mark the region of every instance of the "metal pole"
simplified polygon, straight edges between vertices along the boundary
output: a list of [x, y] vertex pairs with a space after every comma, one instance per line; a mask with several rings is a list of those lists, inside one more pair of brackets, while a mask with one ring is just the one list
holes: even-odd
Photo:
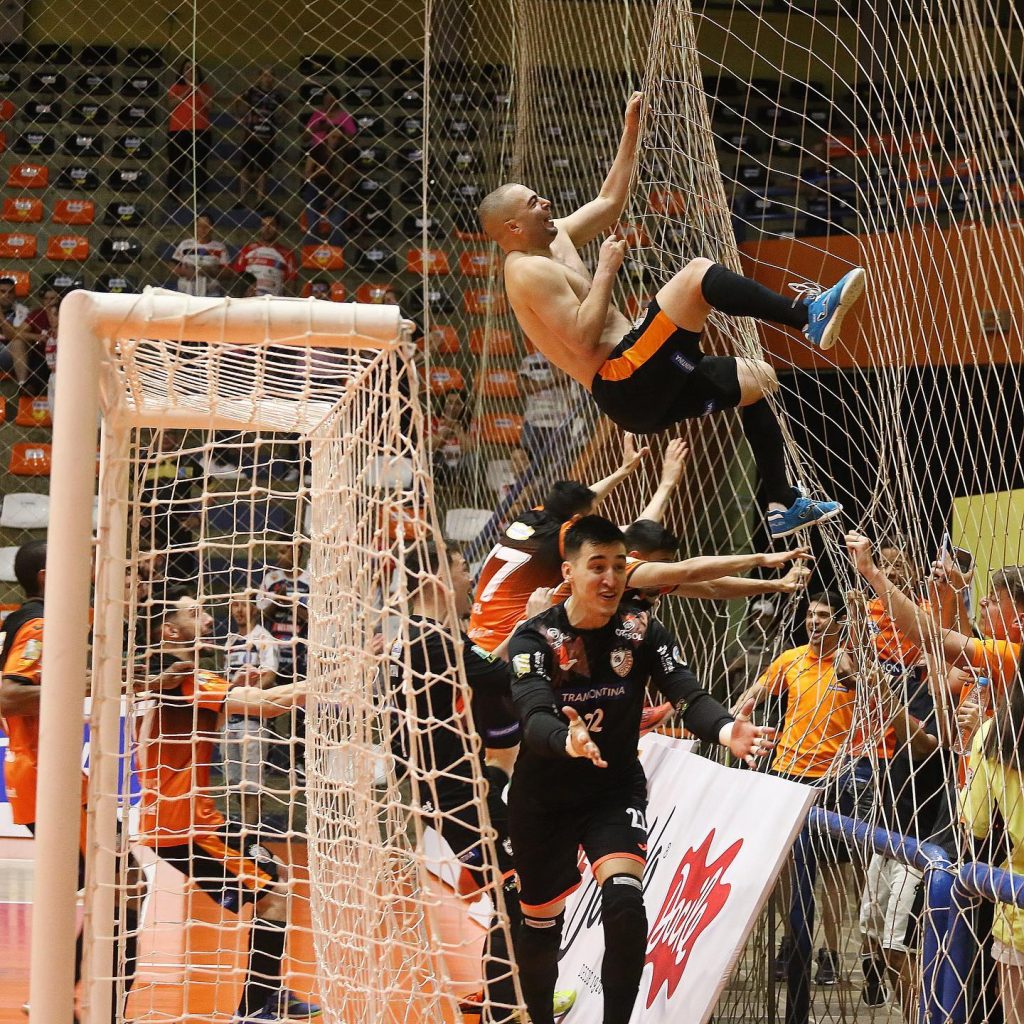
[[73, 1019], [78, 845], [81, 797], [82, 708], [86, 690], [91, 572], [91, 510], [95, 479], [98, 390], [101, 350], [90, 330], [90, 298], [85, 292], [73, 292], [64, 299], [58, 337], [62, 363], [55, 408], [47, 561], [47, 575], [51, 583], [45, 606], [43, 640], [44, 652], [40, 713], [39, 768], [36, 803], [35, 894], [32, 925], [30, 997], [32, 1024], [52, 1024]]

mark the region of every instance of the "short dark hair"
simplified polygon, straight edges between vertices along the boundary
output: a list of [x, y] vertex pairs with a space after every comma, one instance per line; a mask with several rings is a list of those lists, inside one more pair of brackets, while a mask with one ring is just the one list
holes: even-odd
[[576, 515], [588, 513], [597, 497], [590, 488], [580, 482], [560, 480], [554, 483], [546, 494], [543, 503], [544, 510], [564, 522]]
[[216, 224], [216, 215], [214, 211], [208, 208], [205, 208], [198, 211], [196, 215], [196, 219], [203, 218], [209, 221], [211, 225]]
[[675, 553], [679, 546], [679, 540], [661, 524], [652, 519], [638, 519], [625, 529], [624, 534], [628, 550], [634, 550], [642, 554], [648, 554], [662, 551]]
[[258, 211], [258, 216], [260, 220], [264, 220], [269, 219], [278, 224], [280, 223], [280, 216], [277, 210], [267, 208], [263, 208]]
[[832, 611], [834, 617], [845, 618], [847, 613], [845, 600], [839, 592], [834, 590], [826, 590], [815, 593], [809, 596], [808, 603], [819, 603], [828, 605]]
[[17, 283], [15, 279], [11, 277], [7, 276], [2, 276], [0, 279], [0, 285], [7, 285], [16, 287]]
[[580, 552], [585, 543], [601, 546], [615, 544], [621, 544], [625, 550], [626, 541], [622, 530], [614, 522], [597, 515], [585, 515], [574, 522], [566, 531], [563, 544], [565, 558], [570, 559]]
[[45, 539], [31, 540], [17, 549], [14, 561], [14, 571], [17, 581], [27, 596], [32, 597], [41, 596], [38, 584], [38, 573], [45, 569], [46, 559], [47, 543]]
[[[417, 589], [420, 575], [437, 575], [441, 568], [441, 546], [433, 541], [425, 541], [405, 553], [405, 565], [410, 591]], [[461, 548], [457, 543], [445, 541], [443, 547], [447, 554], [447, 564], [451, 565], [451, 560], [456, 556], [464, 556]]]

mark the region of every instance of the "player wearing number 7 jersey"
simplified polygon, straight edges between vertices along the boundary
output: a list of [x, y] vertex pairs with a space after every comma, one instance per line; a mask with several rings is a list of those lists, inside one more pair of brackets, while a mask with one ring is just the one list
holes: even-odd
[[565, 899], [580, 883], [576, 852], [582, 846], [601, 888], [605, 946], [601, 977], [605, 1000], [604, 1024], [625, 1024], [630, 1018], [643, 966], [648, 928], [640, 884], [646, 855], [646, 780], [637, 753], [644, 696], [648, 681], [676, 706], [687, 728], [703, 740], [727, 746], [734, 755], [749, 760], [772, 749], [773, 731], [752, 725], [744, 710], [735, 718], [702, 688], [681, 657], [675, 638], [647, 611], [620, 605], [626, 583], [626, 544], [617, 525], [597, 516], [584, 516], [565, 531], [563, 573], [572, 590], [568, 600], [527, 621], [509, 639], [513, 675], [512, 694], [524, 734], [509, 794], [509, 830], [523, 916], [516, 947], [523, 993], [533, 1024], [553, 1024], [552, 1007]]

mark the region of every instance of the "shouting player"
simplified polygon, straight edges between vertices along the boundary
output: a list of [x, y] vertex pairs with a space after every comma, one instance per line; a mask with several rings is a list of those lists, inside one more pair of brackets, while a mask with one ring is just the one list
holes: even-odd
[[552, 1005], [566, 896], [581, 883], [576, 853], [581, 845], [601, 886], [605, 949], [601, 972], [605, 1024], [626, 1024], [631, 1015], [642, 971], [648, 936], [641, 881], [647, 848], [646, 781], [637, 751], [645, 689], [649, 682], [678, 707], [687, 728], [705, 741], [721, 744], [749, 762], [772, 748], [773, 730], [752, 725], [745, 711], [735, 718], [702, 688], [681, 657], [675, 638], [647, 611], [619, 608], [626, 582], [626, 544], [618, 526], [598, 516], [584, 516], [566, 531], [563, 571], [572, 591], [569, 598], [525, 623], [508, 642], [513, 674], [512, 694], [523, 727], [523, 742], [510, 789], [509, 826], [523, 917], [516, 949], [523, 993], [533, 1024], [553, 1024]]
[[659, 432], [681, 421], [728, 408], [740, 407], [744, 432], [751, 447], [768, 501], [767, 524], [772, 537], [781, 537], [838, 515], [842, 507], [831, 501], [814, 501], [795, 490], [786, 472], [783, 431], [765, 397], [779, 386], [770, 364], [743, 357], [710, 356], [700, 350], [700, 335], [711, 312], [753, 317], [803, 331], [812, 345], [824, 350], [834, 346], [844, 316], [864, 290], [864, 271], [855, 268], [827, 291], [813, 291], [793, 302], [761, 285], [705, 258], [693, 259], [663, 287], [634, 326], [611, 302], [616, 275], [625, 258], [626, 242], [612, 234], [603, 241], [596, 271], [591, 276], [577, 250], [615, 228], [624, 208], [636, 155], [642, 96], [634, 92], [626, 106], [624, 130], [616, 156], [598, 197], [564, 218], [554, 219], [551, 202], [523, 184], [504, 184], [484, 198], [478, 212], [483, 229], [505, 252], [504, 277], [510, 303], [526, 336], [553, 363], [590, 391], [600, 410], [624, 429], [638, 433]]

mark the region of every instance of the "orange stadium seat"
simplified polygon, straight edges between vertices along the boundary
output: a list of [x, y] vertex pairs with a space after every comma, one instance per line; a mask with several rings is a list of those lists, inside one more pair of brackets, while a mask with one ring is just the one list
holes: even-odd
[[905, 156], [914, 153], [926, 153], [934, 147], [938, 138], [935, 132], [929, 131], [912, 132], [898, 143], [898, 151]]
[[497, 255], [488, 250], [468, 250], [460, 254], [459, 266], [462, 273], [469, 277], [488, 277], [498, 268]]
[[407, 251], [405, 269], [407, 273], [421, 275], [425, 272], [432, 275], [445, 275], [450, 273], [450, 265], [448, 255], [442, 250], [432, 248], [428, 249], [412, 248]]
[[391, 284], [371, 283], [365, 283], [358, 287], [356, 293], [356, 301], [360, 303], [366, 303], [379, 304], [383, 303], [386, 293], [391, 290]]
[[507, 311], [507, 303], [503, 292], [493, 292], [485, 288], [465, 289], [463, 295], [463, 307], [466, 312], [472, 315], [486, 315], [490, 313], [501, 315]]
[[515, 346], [511, 332], [505, 329], [492, 329], [489, 334], [482, 328], [474, 328], [469, 335], [470, 352], [476, 355], [483, 355], [486, 344], [488, 355], [493, 356], [508, 356], [515, 353]]
[[18, 400], [17, 412], [14, 423], [20, 426], [36, 428], [52, 428], [52, 421], [47, 396], [38, 397], [22, 396]]
[[43, 217], [43, 205], [41, 199], [26, 197], [19, 197], [15, 198], [5, 198], [3, 202], [3, 220], [8, 222], [21, 223], [36, 223], [41, 221]]
[[51, 215], [51, 222], [56, 224], [71, 225], [92, 225], [95, 217], [95, 203], [88, 199], [61, 199], [55, 205]]
[[827, 157], [836, 158], [848, 157], [854, 155], [855, 149], [855, 141], [852, 136], [844, 135], [828, 135], [825, 140], [825, 154]]
[[323, 244], [303, 245], [301, 252], [301, 266], [305, 269], [338, 271], [343, 270], [345, 265], [343, 248], [339, 246]]
[[7, 405], [6, 400], [0, 397], [0, 424], [6, 423]]
[[6, 152], [7, 147], [7, 135], [5, 131], [0, 131], [0, 153]]
[[907, 162], [905, 166], [906, 172], [906, 179], [912, 183], [918, 183], [933, 180], [938, 176], [935, 169], [930, 163], [924, 162]]
[[49, 476], [51, 465], [51, 445], [34, 442], [19, 442], [12, 445], [8, 470], [12, 475], [25, 476]]
[[515, 370], [506, 368], [493, 368], [485, 371], [477, 377], [477, 386], [485, 396], [497, 398], [517, 398], [519, 394], [519, 387], [518, 374]]
[[395, 541], [401, 533], [403, 540], [410, 541], [420, 539], [426, 536], [430, 528], [426, 519], [426, 510], [409, 505], [396, 505], [388, 502], [382, 513], [383, 526], [387, 533], [388, 541]]
[[0, 268], [0, 277], [4, 277], [9, 278], [15, 281], [15, 292], [18, 297], [26, 297], [30, 294], [31, 288], [30, 276], [28, 272], [23, 270], [13, 270], [4, 268]]
[[1024, 204], [1024, 184], [1017, 182], [1013, 182], [1006, 185], [993, 185], [990, 191], [990, 200], [992, 204], [997, 206], [1006, 205], [1017, 205]]
[[[455, 328], [450, 325], [433, 325], [428, 333], [430, 348], [431, 352], [445, 355], [457, 353], [460, 349], [460, 341]], [[422, 349], [425, 345], [425, 341], [422, 337], [418, 342], [418, 347]]]
[[[335, 302], [342, 302], [346, 301], [347, 295], [347, 290], [345, 286], [342, 282], [332, 281], [329, 286], [329, 300]], [[307, 281], [304, 285], [301, 292], [302, 297], [307, 298], [311, 296], [312, 292], [312, 281]]]
[[874, 133], [866, 136], [865, 141], [865, 147], [868, 153], [875, 155], [880, 155], [893, 153], [897, 147], [895, 136], [891, 133]]
[[651, 243], [650, 237], [642, 225], [634, 222], [635, 223], [627, 223], [622, 226], [622, 236], [626, 241], [628, 246], [632, 248], [648, 247]]
[[50, 237], [47, 244], [46, 257], [51, 260], [58, 261], [74, 261], [78, 262], [85, 261], [89, 255], [89, 241], [85, 236], [70, 234], [63, 234]]
[[14, 119], [16, 112], [16, 108], [13, 102], [9, 98], [0, 99], [0, 121], [9, 121]]
[[904, 209], [914, 209], [926, 212], [937, 212], [940, 200], [940, 194], [938, 189], [912, 189], [904, 196]]
[[523, 417], [519, 415], [503, 413], [490, 413], [478, 417], [474, 425], [476, 431], [481, 441], [485, 443], [515, 446], [519, 446], [523, 425]]
[[981, 169], [978, 159], [974, 156], [969, 156], [951, 161], [943, 173], [943, 177], [966, 178], [974, 177], [980, 173]]
[[37, 254], [37, 236], [20, 233], [0, 233], [0, 258], [7, 259], [28, 259], [35, 258]]
[[681, 191], [670, 189], [653, 189], [648, 195], [648, 205], [653, 213], [676, 216], [685, 213], [687, 206], [686, 194]]
[[49, 169], [43, 165], [31, 163], [20, 163], [14, 165], [10, 168], [7, 180], [7, 186], [12, 188], [41, 189], [46, 188], [49, 183]]
[[432, 365], [427, 374], [431, 391], [438, 394], [450, 391], [465, 390], [464, 376], [457, 367]]

